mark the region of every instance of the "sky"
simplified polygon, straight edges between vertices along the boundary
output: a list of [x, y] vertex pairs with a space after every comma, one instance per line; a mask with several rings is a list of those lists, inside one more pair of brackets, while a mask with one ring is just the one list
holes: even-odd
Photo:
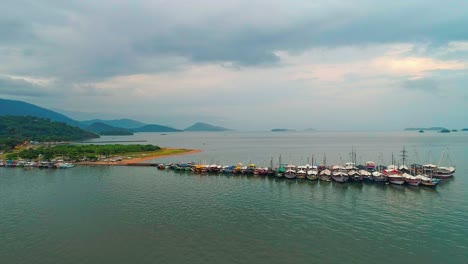
[[468, 126], [468, 0], [441, 1], [410, 0], [406, 1], [262, 0], [217, 1], [213, 0], [186, 1], [174, 0], [102, 0], [98, 1], [62, 0], [35, 1], [3, 0], [0, 12], [0, 98], [19, 100], [59, 111], [79, 120], [95, 118], [132, 118], [140, 121], [184, 128], [196, 122], [204, 122], [239, 130], [269, 130], [273, 128], [335, 130], [398, 130], [408, 127], [442, 126], [459, 129]]

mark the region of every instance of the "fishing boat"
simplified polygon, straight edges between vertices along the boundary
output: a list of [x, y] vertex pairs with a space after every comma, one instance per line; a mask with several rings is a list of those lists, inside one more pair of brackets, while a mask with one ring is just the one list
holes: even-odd
[[387, 175], [384, 174], [378, 171], [374, 171], [373, 173], [372, 171], [372, 178], [374, 182], [387, 182], [388, 180], [388, 179]]
[[305, 179], [307, 174], [306, 170], [307, 170], [306, 166], [298, 166], [297, 169], [296, 173], [296, 177], [299, 179]]
[[319, 176], [319, 172], [317, 166], [311, 166], [313, 167], [308, 170], [307, 171], [307, 177], [306, 175], [307, 179], [308, 179], [313, 181], [318, 180]]
[[386, 168], [388, 169], [383, 170], [383, 174], [386, 176], [387, 176], [389, 182], [393, 184], [402, 185], [405, 183], [404, 177], [403, 177], [401, 172], [398, 170], [397, 170], [395, 165], [391, 165]]
[[365, 164], [365, 166], [366, 170], [372, 172], [376, 170], [376, 163], [372, 161], [367, 161]]
[[332, 174], [331, 170], [327, 169], [324, 169], [320, 171], [319, 175], [319, 179], [322, 181], [330, 182], [331, 180], [331, 174]]
[[402, 176], [404, 179], [405, 183], [412, 186], [418, 186], [420, 184], [421, 180], [421, 179], [407, 173], [403, 173]]
[[281, 166], [277, 168], [275, 172], [275, 176], [280, 178], [285, 176], [286, 168], [285, 166], [281, 165]]
[[238, 163], [234, 169], [233, 172], [235, 174], [240, 174], [242, 170], [243, 166], [242, 163]]
[[347, 173], [349, 177], [349, 180], [356, 182], [361, 182], [363, 179], [362, 175], [357, 171], [353, 169], [351, 171], [350, 169]]
[[359, 170], [358, 172], [361, 176], [362, 180], [367, 181], [372, 181], [372, 173], [364, 169]]
[[430, 187], [435, 187], [439, 184], [440, 180], [439, 179], [435, 179], [426, 175], [417, 175], [416, 178], [420, 180], [420, 185]]
[[340, 165], [332, 165], [331, 169], [332, 173], [331, 177], [335, 182], [344, 183], [348, 181], [349, 179], [349, 177], [344, 167]]
[[286, 168], [285, 174], [284, 176], [289, 179], [293, 179], [296, 178], [296, 166], [291, 164], [289, 164]]

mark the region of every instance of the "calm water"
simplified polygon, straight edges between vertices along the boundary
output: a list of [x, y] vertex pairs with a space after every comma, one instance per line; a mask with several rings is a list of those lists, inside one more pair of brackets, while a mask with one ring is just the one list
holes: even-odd
[[6, 169], [0, 167], [0, 263], [293, 263], [468, 263], [468, 215], [467, 182], [468, 133], [452, 133], [447, 135], [434, 133], [379, 132], [327, 133], [231, 133], [185, 133], [162, 135], [155, 133], [143, 133], [123, 139], [145, 139], [152, 143], [164, 146], [199, 148], [206, 151], [195, 155], [171, 158], [162, 161], [198, 161], [230, 163], [242, 162], [269, 163], [271, 156], [276, 160], [281, 153], [284, 162], [305, 163], [313, 154], [321, 160], [326, 152], [328, 163], [348, 161], [352, 146], [357, 150], [358, 161], [377, 160], [379, 155], [387, 165], [393, 151], [396, 157], [404, 144], [412, 161], [438, 163], [441, 151], [448, 150], [452, 162], [458, 166], [455, 178], [444, 182], [436, 189], [388, 185], [364, 184], [341, 184], [288, 180], [250, 176], [203, 176], [167, 171], [159, 171], [154, 168], [112, 167], [78, 167], [68, 170]]

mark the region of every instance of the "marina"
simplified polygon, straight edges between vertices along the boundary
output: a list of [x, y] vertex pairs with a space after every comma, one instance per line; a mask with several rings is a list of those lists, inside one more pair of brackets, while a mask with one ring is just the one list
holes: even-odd
[[[311, 159], [313, 164], [297, 165], [289, 163], [284, 165], [280, 155], [278, 165], [273, 167], [273, 159], [270, 160], [269, 166], [258, 166], [252, 162], [247, 165], [239, 162], [235, 165], [205, 164], [200, 162], [172, 163], [136, 162], [118, 163], [114, 163], [115, 161], [103, 163], [97, 163], [79, 164], [82, 165], [130, 166], [139, 167], [156, 167], [160, 170], [173, 170], [179, 172], [202, 174], [247, 175], [268, 177], [283, 178], [291, 180], [323, 181], [327, 182], [332, 181], [339, 183], [358, 182], [369, 182], [400, 185], [436, 187], [441, 181], [441, 179], [448, 179], [453, 177], [456, 171], [455, 166], [440, 166], [441, 160], [449, 160], [448, 155], [444, 152], [441, 157], [438, 165], [429, 163], [424, 165], [418, 164], [414, 164], [406, 165], [407, 157], [407, 150], [403, 148], [401, 156], [401, 165], [395, 165], [395, 160], [392, 153], [392, 164], [386, 166], [382, 165], [378, 165], [373, 161], [366, 161], [364, 165], [356, 165], [356, 154], [353, 149], [350, 155], [352, 162], [347, 162], [343, 165], [335, 164], [328, 166], [326, 164], [326, 156], [324, 156], [323, 163], [319, 165], [314, 163], [314, 158]], [[0, 160], [0, 167], [15, 168], [64, 169], [73, 168], [76, 164], [60, 159], [59, 160], [43, 161], [38, 161], [12, 160], [6, 161]]]

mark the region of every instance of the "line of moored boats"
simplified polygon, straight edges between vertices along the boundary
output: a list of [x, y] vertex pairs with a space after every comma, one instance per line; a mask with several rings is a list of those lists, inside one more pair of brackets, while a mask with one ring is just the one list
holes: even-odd
[[400, 185], [407, 184], [413, 186], [435, 186], [443, 179], [453, 177], [456, 170], [455, 167], [442, 167], [432, 164], [418, 165], [420, 164], [413, 164], [408, 166], [402, 165], [377, 166], [375, 162], [369, 161], [362, 165], [357, 165], [352, 162], [345, 163], [345, 165], [333, 165], [329, 166], [321, 165], [309, 165], [309, 164], [297, 166], [292, 164], [282, 164], [276, 167], [259, 167], [254, 164], [244, 165], [241, 162], [236, 165], [219, 165], [215, 164], [209, 165], [204, 164], [186, 163], [157, 164], [159, 170], [172, 169], [176, 171], [184, 171], [203, 174], [213, 173], [254, 175], [265, 176], [272, 176], [280, 178], [295, 179], [307, 179], [313, 181], [317, 180], [324, 181], [334, 181], [340, 183], [370, 181], [375, 182], [390, 183]]
[[74, 164], [70, 162], [66, 162], [62, 160], [42, 161], [36, 161], [14, 160], [8, 160], [6, 161], [0, 160], [0, 167], [14, 168], [18, 167], [19, 168], [60, 168], [60, 169], [71, 168], [75, 166]]

